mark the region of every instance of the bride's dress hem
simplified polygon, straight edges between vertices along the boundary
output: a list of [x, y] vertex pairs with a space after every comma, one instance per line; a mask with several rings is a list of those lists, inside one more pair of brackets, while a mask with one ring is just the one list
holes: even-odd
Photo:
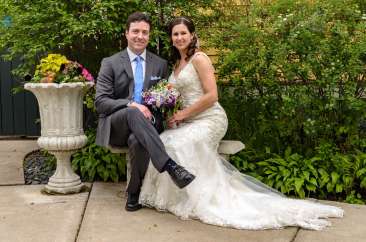
[[[324, 220], [327, 218], [340, 218], [344, 216], [344, 211], [341, 209], [335, 208], [334, 214], [330, 216], [324, 217], [320, 217], [313, 219], [309, 218], [309, 221], [302, 221], [297, 224], [288, 224], [286, 225], [282, 224], [263, 226], [263, 223], [257, 220], [256, 223], [252, 223], [247, 225], [240, 224], [236, 225], [228, 223], [221, 223], [210, 221], [204, 220], [198, 217], [188, 216], [183, 216], [178, 214], [174, 211], [164, 208], [158, 206], [143, 199], [140, 199], [140, 203], [144, 206], [150, 209], [154, 209], [158, 212], [165, 213], [169, 213], [173, 214], [182, 220], [188, 220], [186, 221], [192, 220], [199, 221], [209, 225], [234, 229], [241, 230], [280, 230], [288, 228], [295, 227], [310, 230], [315, 230], [319, 231], [323, 229], [332, 225], [331, 221]], [[317, 221], [315, 226], [314, 221]]]

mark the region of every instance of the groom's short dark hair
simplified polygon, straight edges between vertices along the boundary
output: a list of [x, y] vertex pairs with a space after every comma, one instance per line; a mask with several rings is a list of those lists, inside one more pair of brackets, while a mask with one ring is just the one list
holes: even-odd
[[150, 29], [151, 31], [151, 21], [150, 17], [146, 14], [141, 12], [135, 12], [130, 15], [129, 16], [127, 20], [126, 27], [126, 31], [128, 31], [132, 22], [139, 22], [143, 21], [149, 24]]

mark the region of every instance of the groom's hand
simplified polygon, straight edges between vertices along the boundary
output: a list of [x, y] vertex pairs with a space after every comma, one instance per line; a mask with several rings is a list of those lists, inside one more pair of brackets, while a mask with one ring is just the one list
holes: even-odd
[[140, 110], [146, 118], [150, 120], [152, 117], [152, 115], [149, 109], [145, 106], [141, 104], [134, 102], [133, 102], [128, 106], [131, 107], [136, 108]]

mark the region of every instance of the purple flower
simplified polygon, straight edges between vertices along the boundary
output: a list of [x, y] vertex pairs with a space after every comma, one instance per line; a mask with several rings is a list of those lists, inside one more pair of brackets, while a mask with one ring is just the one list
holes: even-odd
[[165, 80], [163, 80], [151, 88], [147, 91], [142, 93], [143, 103], [150, 108], [155, 110], [159, 110], [163, 113], [166, 113], [167, 116], [171, 115], [175, 112], [181, 107], [180, 94], [174, 87]]

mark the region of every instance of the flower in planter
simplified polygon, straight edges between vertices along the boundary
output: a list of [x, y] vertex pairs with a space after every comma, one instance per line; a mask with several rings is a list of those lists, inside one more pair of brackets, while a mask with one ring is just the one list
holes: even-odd
[[65, 56], [58, 54], [50, 54], [41, 60], [39, 65], [37, 65], [34, 77], [29, 81], [37, 83], [60, 83], [79, 82], [83, 82], [87, 81], [94, 82], [94, 79], [87, 69], [77, 62], [68, 60]]

